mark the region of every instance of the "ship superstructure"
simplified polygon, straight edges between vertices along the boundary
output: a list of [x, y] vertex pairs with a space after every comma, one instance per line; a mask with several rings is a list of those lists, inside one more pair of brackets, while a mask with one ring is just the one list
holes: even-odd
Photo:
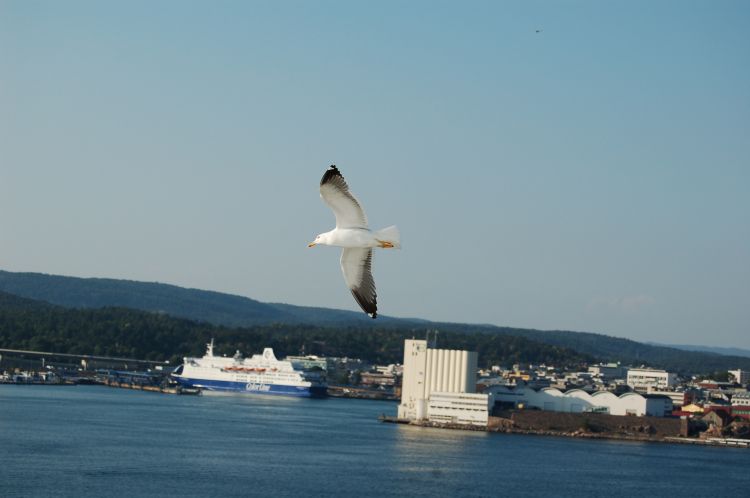
[[214, 343], [213, 338], [207, 346], [206, 354], [200, 358], [185, 357], [183, 365], [179, 366], [172, 375], [182, 385], [199, 388], [210, 391], [239, 392], [261, 394], [275, 394], [306, 397], [315, 396], [325, 396], [327, 388], [324, 372], [316, 370], [305, 370], [289, 361], [277, 359], [272, 348], [265, 348], [262, 354], [256, 354], [249, 358], [243, 358], [239, 351], [232, 357], [214, 356]]

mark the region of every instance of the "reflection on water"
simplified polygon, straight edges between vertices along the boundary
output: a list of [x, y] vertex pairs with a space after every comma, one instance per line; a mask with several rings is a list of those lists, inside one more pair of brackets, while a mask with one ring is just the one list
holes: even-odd
[[489, 433], [477, 431], [448, 430], [399, 424], [395, 424], [395, 442], [394, 449], [404, 455], [439, 455], [449, 456], [461, 453], [468, 443], [484, 438], [491, 437]]
[[456, 462], [463, 463], [469, 456], [467, 452], [478, 439], [492, 437], [489, 433], [474, 431], [444, 430], [435, 428], [420, 427], [401, 424], [396, 424], [395, 437], [393, 449], [393, 457], [399, 461], [397, 472], [421, 474], [426, 478], [438, 482], [444, 480], [450, 476], [457, 477], [459, 466], [455, 465]]
[[237, 392], [205, 391], [200, 395], [208, 399], [208, 402], [215, 398], [221, 398], [221, 403], [231, 403], [236, 406], [239, 405], [262, 407], [268, 407], [288, 405], [298, 406], [301, 403], [305, 402], [304, 398], [298, 397], [268, 394], [248, 394]]

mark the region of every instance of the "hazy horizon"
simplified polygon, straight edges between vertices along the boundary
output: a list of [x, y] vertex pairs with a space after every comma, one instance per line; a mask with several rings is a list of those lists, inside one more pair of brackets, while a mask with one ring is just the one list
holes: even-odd
[[0, 253], [0, 267], [9, 271], [150, 281], [236, 294], [267, 302], [358, 310], [342, 280], [336, 248], [305, 246], [316, 234], [334, 227], [333, 215], [318, 197], [318, 181], [328, 165], [336, 163], [367, 212], [372, 228], [399, 225], [404, 250], [376, 252], [373, 263], [380, 313], [391, 316], [529, 328], [595, 332], [642, 341], [750, 348], [750, 208], [748, 159], [750, 128], [749, 4], [744, 2], [514, 3], [495, 2], [307, 3], [138, 1], [123, 3], [0, 0]]

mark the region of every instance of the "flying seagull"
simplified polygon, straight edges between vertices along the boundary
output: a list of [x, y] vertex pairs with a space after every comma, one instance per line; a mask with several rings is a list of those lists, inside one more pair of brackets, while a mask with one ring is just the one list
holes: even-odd
[[371, 269], [373, 248], [400, 248], [400, 235], [396, 225], [374, 232], [369, 229], [366, 215], [359, 202], [351, 192], [345, 180], [336, 166], [332, 164], [320, 180], [320, 195], [324, 202], [333, 210], [336, 220], [336, 229], [320, 234], [307, 247], [312, 247], [318, 244], [343, 247], [340, 262], [345, 281], [356, 301], [363, 310], [374, 319], [377, 315], [377, 296]]

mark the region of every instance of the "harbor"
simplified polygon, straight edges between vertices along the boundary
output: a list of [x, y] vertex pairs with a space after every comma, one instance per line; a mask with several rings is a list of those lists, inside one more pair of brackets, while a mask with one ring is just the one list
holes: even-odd
[[[79, 356], [81, 366], [75, 369], [69, 362], [71, 356], [29, 351], [15, 351], [1, 359], [7, 367], [0, 381], [31, 386], [93, 384], [111, 388], [175, 395], [199, 395], [203, 393], [219, 393], [289, 397], [322, 397], [398, 403], [397, 407], [382, 411], [376, 418], [381, 422], [417, 427], [514, 435], [552, 436], [582, 439], [674, 443], [732, 448], [748, 448], [750, 427], [743, 414], [742, 404], [735, 410], [707, 411], [706, 415], [698, 416], [697, 394], [691, 394], [692, 408], [674, 407], [684, 396], [675, 391], [663, 391], [658, 395], [640, 392], [636, 383], [619, 396], [605, 389], [589, 391], [573, 389], [566, 392], [550, 387], [535, 390], [526, 386], [533, 379], [516, 368], [507, 377], [515, 381], [512, 385], [478, 368], [476, 352], [436, 348], [435, 338], [430, 342], [429, 335], [423, 340], [405, 339], [403, 364], [383, 366], [365, 364], [358, 360], [305, 355], [277, 358], [272, 347], [246, 357], [238, 350], [233, 355], [217, 354], [213, 339], [207, 343], [203, 357], [186, 356], [176, 367], [166, 362], [154, 362], [144, 370], [132, 370], [128, 366], [148, 366], [146, 361], [126, 358]], [[636, 372], [639, 383], [647, 375], [665, 383], [674, 381], [674, 376], [668, 372], [644, 369], [628, 369], [628, 379]], [[712, 389], [704, 383], [708, 397], [728, 391], [739, 404], [745, 402], [747, 390], [730, 384], [731, 390]], [[591, 368], [606, 371], [610, 376], [623, 375], [623, 367], [599, 365]], [[42, 368], [22, 371], [18, 365], [34, 365]], [[746, 380], [746, 372], [734, 371], [738, 381]], [[87, 370], [93, 362], [110, 367]], [[344, 382], [328, 383], [328, 377]]]
[[[180, 365], [172, 365], [167, 361], [161, 361], [105, 356], [66, 354], [38, 351], [2, 349], [0, 353], [0, 383], [32, 385], [64, 385], [93, 384], [110, 387], [166, 394], [180, 394], [193, 395], [208, 391], [307, 397], [329, 397], [371, 400], [396, 401], [400, 400], [400, 372], [396, 365], [380, 366], [367, 365], [359, 360], [317, 357], [313, 355], [291, 356], [278, 360], [272, 348], [265, 348], [261, 353], [245, 358], [238, 350], [231, 356], [215, 354], [213, 339], [207, 345], [203, 357], [185, 357]], [[328, 378], [336, 379], [337, 383], [329, 384]]]
[[[70, 390], [39, 386], [0, 386], [0, 426], [13, 429], [0, 431], [3, 497], [59, 496], [59, 489], [73, 490], [83, 474], [86, 479], [85, 496], [236, 496], [241, 489], [260, 495], [339, 496], [545, 496], [600, 495], [619, 497], [633, 496], [644, 483], [661, 483], [658, 495], [697, 493], [741, 496], [750, 483], [746, 470], [750, 455], [745, 449], [693, 445], [653, 444], [511, 434], [498, 435], [481, 431], [451, 430], [378, 422], [377, 417], [393, 405], [379, 401], [330, 398], [322, 402], [314, 399], [272, 396], [155, 396], [136, 390], [81, 385]], [[487, 482], [487, 475], [502, 475], [501, 485]], [[28, 464], [39, 460], [39, 451], [45, 451], [44, 466]], [[722, 476], [720, 486], [705, 474]], [[534, 474], [544, 478], [529, 479], [530, 464]], [[54, 403], [54, 417], [46, 408]], [[321, 479], [320, 469], [326, 469], [326, 479]], [[674, 476], [667, 484], [663, 476]], [[693, 471], [698, 464], [704, 471]]]

